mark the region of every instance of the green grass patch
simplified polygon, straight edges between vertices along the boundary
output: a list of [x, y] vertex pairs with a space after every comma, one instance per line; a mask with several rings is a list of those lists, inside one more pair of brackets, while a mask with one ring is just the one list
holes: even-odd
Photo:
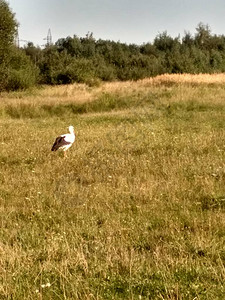
[[[5, 111], [0, 120], [0, 207], [1, 211], [0, 250], [0, 298], [5, 299], [138, 299], [223, 299], [224, 292], [225, 236], [224, 140], [224, 105], [218, 97], [212, 103], [211, 98], [215, 93], [215, 87], [204, 88], [204, 98], [198, 99], [199, 88], [188, 85], [181, 94], [181, 86], [163, 87], [149, 87], [149, 91], [136, 91], [126, 96], [119, 93], [104, 93], [92, 102], [57, 104], [11, 104], [0, 108]], [[50, 149], [57, 135], [66, 132], [66, 127], [71, 124], [75, 125], [76, 141], [65, 158], [59, 153], [52, 153]]]

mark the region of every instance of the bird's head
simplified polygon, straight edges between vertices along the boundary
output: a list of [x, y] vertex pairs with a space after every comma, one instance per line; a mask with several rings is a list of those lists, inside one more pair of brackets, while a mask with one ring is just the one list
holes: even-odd
[[68, 128], [70, 133], [74, 133], [74, 128], [71, 124]]

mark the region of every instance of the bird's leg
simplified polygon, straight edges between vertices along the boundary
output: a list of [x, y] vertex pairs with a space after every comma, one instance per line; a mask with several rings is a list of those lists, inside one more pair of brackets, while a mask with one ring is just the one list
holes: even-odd
[[64, 153], [64, 158], [67, 157], [67, 154], [65, 150]]

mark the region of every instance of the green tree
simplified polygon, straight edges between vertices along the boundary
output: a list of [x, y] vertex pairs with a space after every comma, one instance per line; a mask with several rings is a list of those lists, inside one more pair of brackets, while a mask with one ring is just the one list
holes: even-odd
[[166, 31], [161, 34], [158, 34], [154, 40], [154, 46], [160, 51], [171, 51], [174, 45], [178, 40], [178, 38], [173, 39], [173, 38], [168, 35]]
[[36, 82], [38, 75], [39, 70], [38, 69], [32, 62], [29, 56], [26, 55], [24, 50], [13, 47], [11, 50], [10, 59], [8, 69], [8, 74], [7, 79], [5, 82], [5, 86], [4, 88], [9, 91], [11, 90], [26, 89], [36, 84]]
[[42, 58], [42, 52], [40, 47], [35, 47], [33, 43], [32, 42], [28, 42], [28, 43], [25, 47], [24, 45], [24, 50], [27, 56], [29, 56], [34, 64], [37, 65], [38, 65], [38, 64]]
[[210, 25], [204, 25], [203, 23], [199, 23], [196, 29], [197, 33], [196, 32], [195, 39], [196, 45], [201, 49], [209, 49], [210, 40], [211, 36], [211, 30], [209, 26]]
[[0, 0], [0, 90], [4, 89], [6, 80], [7, 80], [9, 63], [10, 63], [10, 58], [11, 48], [13, 44], [14, 39], [17, 32], [17, 27], [18, 25], [15, 19], [14, 15], [9, 7], [8, 3], [4, 0]]
[[75, 34], [73, 38], [69, 36], [67, 38], [63, 38], [59, 39], [56, 43], [57, 49], [59, 52], [66, 50], [68, 54], [72, 56], [77, 58], [81, 56], [82, 48], [81, 42], [79, 38], [78, 38]]
[[81, 41], [83, 53], [82, 53], [85, 59], [86, 58], [90, 58], [94, 56], [95, 54], [95, 48], [96, 42], [93, 36], [93, 33], [89, 33], [89, 32], [87, 33], [85, 38], [81, 38]]
[[194, 45], [194, 40], [190, 32], [185, 31], [184, 35], [182, 39], [182, 44], [186, 47], [190, 47]]
[[6, 50], [7, 50], [12, 43], [13, 43], [15, 36], [15, 35], [17, 32], [17, 27], [18, 25], [15, 19], [15, 17], [5, 0], [0, 0], [0, 48], [1, 54]]

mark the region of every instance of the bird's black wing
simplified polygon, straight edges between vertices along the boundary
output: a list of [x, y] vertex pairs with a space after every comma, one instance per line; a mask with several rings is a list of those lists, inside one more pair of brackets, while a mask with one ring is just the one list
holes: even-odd
[[51, 149], [51, 151], [56, 151], [61, 147], [69, 144], [71, 143], [64, 140], [65, 136], [61, 136], [57, 137]]

